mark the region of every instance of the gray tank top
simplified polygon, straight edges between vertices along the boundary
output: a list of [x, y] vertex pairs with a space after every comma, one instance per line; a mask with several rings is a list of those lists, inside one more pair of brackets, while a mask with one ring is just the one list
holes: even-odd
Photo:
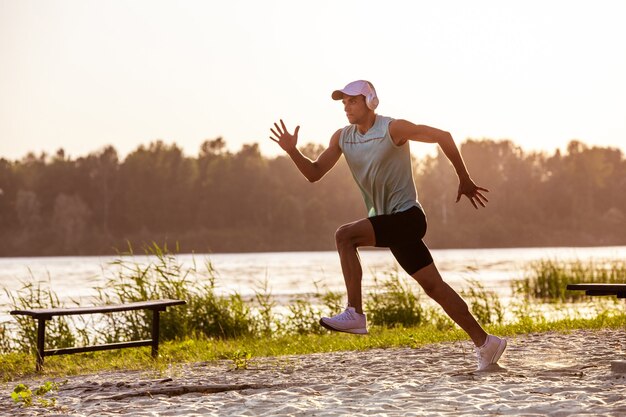
[[402, 146], [395, 145], [389, 133], [388, 127], [393, 118], [377, 115], [374, 125], [364, 134], [359, 133], [356, 125], [350, 125], [343, 128], [340, 136], [339, 143], [353, 176], [361, 191], [367, 208], [369, 217], [377, 215], [396, 213], [407, 210], [414, 206], [422, 208], [418, 201], [412, 173], [410, 150], [408, 141]]

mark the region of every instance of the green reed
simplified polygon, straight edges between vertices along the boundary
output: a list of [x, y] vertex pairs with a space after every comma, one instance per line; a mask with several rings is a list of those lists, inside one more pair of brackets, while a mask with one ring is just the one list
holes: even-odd
[[[259, 335], [272, 337], [281, 336], [315, 334], [323, 334], [329, 332], [318, 324], [321, 316], [335, 314], [343, 308], [343, 294], [319, 287], [319, 282], [314, 282], [316, 292], [308, 294], [301, 294], [292, 299], [284, 309], [279, 309], [276, 302], [268, 302], [271, 297], [266, 284], [261, 291], [256, 291], [255, 298], [259, 306], [261, 321], [257, 327]], [[270, 328], [265, 324], [268, 320], [271, 324]]]
[[483, 284], [475, 279], [468, 279], [467, 282], [469, 284], [468, 288], [462, 290], [460, 294], [466, 301], [471, 312], [481, 324], [502, 324], [504, 321], [504, 308], [495, 292], [486, 290]]
[[420, 301], [420, 295], [412, 290], [406, 279], [400, 277], [397, 270], [386, 274], [385, 279], [380, 280], [374, 275], [374, 284], [373, 289], [369, 294], [368, 298], [365, 302], [365, 308], [368, 314], [368, 319], [371, 324], [387, 326], [401, 325], [407, 327], [419, 325], [425, 321], [426, 313]]
[[[365, 303], [369, 322], [374, 325], [411, 327], [423, 325], [432, 325], [441, 330], [454, 328], [454, 324], [439, 306], [427, 306], [422, 300], [422, 291], [413, 280], [399, 275], [398, 271], [387, 273], [383, 281], [374, 276], [374, 286]], [[495, 292], [487, 290], [477, 279], [467, 280], [469, 286], [460, 293], [467, 303], [470, 310], [481, 324], [501, 324], [504, 320], [504, 307]]]
[[[10, 327], [4, 323], [1, 331], [3, 335], [0, 345], [0, 352], [15, 350], [23, 352], [36, 352], [37, 340], [37, 322], [29, 316], [18, 315], [13, 317], [17, 326]], [[13, 293], [4, 289], [14, 310], [42, 308], [55, 308], [61, 305], [58, 296], [48, 288], [42, 287], [42, 282], [33, 280], [29, 282], [23, 282], [22, 287]], [[70, 324], [71, 320], [62, 316], [50, 320], [46, 326], [46, 339], [47, 345], [56, 348], [62, 348], [75, 345], [78, 339]]]
[[513, 292], [528, 299], [535, 299], [547, 302], [553, 302], [576, 301], [584, 298], [584, 294], [579, 291], [567, 291], [567, 284], [590, 283], [626, 283], [626, 261], [590, 261], [586, 262], [578, 261], [541, 260], [530, 264], [523, 280], [513, 283]]
[[[236, 337], [251, 334], [256, 326], [248, 305], [239, 294], [219, 295], [216, 286], [217, 274], [210, 261], [206, 261], [203, 269], [198, 268], [195, 259], [190, 267], [182, 265], [176, 255], [178, 247], [174, 253], [165, 246], [161, 248], [156, 243], [143, 249], [148, 262], [142, 262], [136, 259], [132, 251], [121, 255], [110, 265], [115, 272], [103, 288], [98, 288], [97, 304], [124, 303], [162, 298], [179, 299], [185, 300], [188, 304], [169, 309], [160, 315], [160, 334], [163, 340], [182, 338], [192, 335], [201, 335], [207, 337]], [[150, 332], [152, 316], [147, 312], [124, 312], [122, 320], [112, 315], [107, 316], [107, 325], [103, 327], [101, 335], [111, 342], [127, 339], [135, 339], [146, 337]]]

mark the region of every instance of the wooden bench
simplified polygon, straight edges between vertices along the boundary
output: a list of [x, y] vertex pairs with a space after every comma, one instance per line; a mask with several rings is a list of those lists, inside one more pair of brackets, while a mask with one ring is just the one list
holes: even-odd
[[598, 283], [594, 284], [568, 284], [566, 288], [569, 290], [574, 290], [585, 291], [586, 295], [593, 296], [610, 296], [614, 295], [618, 298], [626, 298], [626, 284], [609, 284]]
[[[38, 320], [36, 370], [40, 371], [43, 366], [44, 357], [48, 356], [106, 350], [133, 347], [152, 346], [152, 357], [156, 358], [158, 354], [159, 334], [159, 314], [170, 306], [186, 304], [184, 300], [161, 299], [123, 304], [85, 307], [18, 310], [10, 311], [11, 315], [26, 315]], [[152, 321], [151, 339], [78, 347], [64, 348], [45, 350], [45, 331], [46, 321], [55, 316], [98, 314], [128, 311], [134, 310], [153, 310]]]

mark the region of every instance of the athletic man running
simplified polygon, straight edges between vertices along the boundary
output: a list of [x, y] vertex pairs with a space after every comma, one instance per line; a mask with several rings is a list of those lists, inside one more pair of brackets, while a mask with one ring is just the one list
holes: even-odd
[[457, 203], [464, 194], [475, 208], [484, 207], [488, 200], [483, 194], [487, 189], [477, 186], [470, 177], [459, 151], [450, 133], [431, 127], [377, 115], [375, 111], [379, 101], [373, 85], [369, 81], [357, 80], [332, 93], [332, 99], [342, 101], [350, 125], [336, 131], [332, 136], [328, 147], [313, 161], [303, 156], [297, 148], [299, 125], [291, 135], [282, 120], [275, 124], [270, 137], [288, 154], [302, 174], [311, 182], [319, 181], [336, 163], [343, 154], [364, 198], [369, 217], [338, 227], [335, 237], [348, 297], [348, 305], [345, 311], [333, 317], [320, 319], [320, 324], [331, 330], [359, 334], [367, 334], [366, 317], [363, 313], [361, 288], [362, 270], [357, 248], [365, 246], [388, 247], [404, 270], [418, 282], [429, 296], [442, 306], [445, 311], [470, 337], [476, 346], [479, 371], [496, 363], [506, 348], [506, 340], [486, 333], [469, 311], [467, 304], [440, 276], [428, 248], [422, 240], [426, 231], [426, 218], [416, 194], [411, 165], [409, 140], [438, 144], [453, 165], [459, 178]]

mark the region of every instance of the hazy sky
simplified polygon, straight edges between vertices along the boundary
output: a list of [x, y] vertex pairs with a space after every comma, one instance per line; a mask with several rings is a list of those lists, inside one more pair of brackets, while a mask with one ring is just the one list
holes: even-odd
[[[83, 156], [111, 143], [123, 156], [140, 145], [159, 139], [180, 144], [188, 155], [196, 155], [202, 141], [222, 136], [233, 152], [246, 143], [260, 142], [262, 152], [270, 157], [280, 150], [268, 137], [272, 123], [282, 117], [291, 128], [300, 123], [301, 142], [327, 143], [332, 133], [347, 123], [340, 103], [331, 101], [330, 92], [355, 79], [369, 79], [376, 86], [381, 102], [378, 113], [449, 130], [459, 142], [467, 138], [510, 139], [525, 148], [553, 151], [575, 138], [594, 145], [626, 147], [626, 1], [620, 1], [344, 1], [186, 1], [0, 0], [0, 157], [19, 159], [29, 151], [51, 153], [62, 147], [72, 157]], [[418, 153], [435, 145], [419, 145], [413, 147]]]

